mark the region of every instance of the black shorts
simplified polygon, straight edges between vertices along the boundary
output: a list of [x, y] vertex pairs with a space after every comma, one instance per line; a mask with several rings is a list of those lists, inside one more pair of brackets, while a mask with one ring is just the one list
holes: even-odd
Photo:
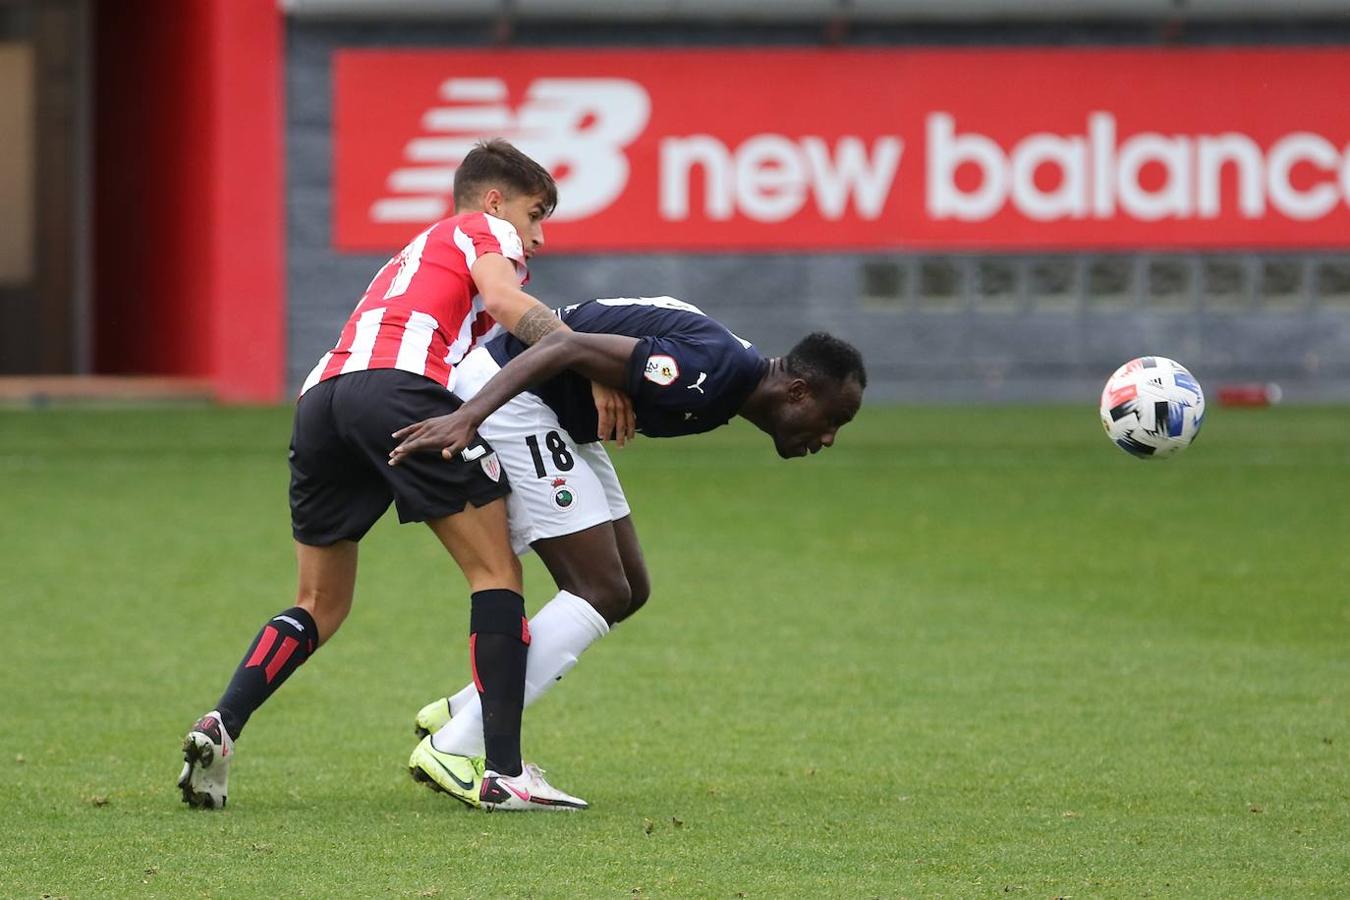
[[462, 402], [437, 381], [397, 369], [378, 369], [338, 375], [312, 386], [297, 402], [289, 456], [292, 529], [297, 542], [322, 547], [342, 540], [360, 540], [393, 502], [402, 523], [426, 521], [461, 512], [467, 504], [478, 507], [509, 494], [507, 479], [490, 447], [478, 440], [488, 453], [472, 461], [446, 460], [437, 453], [423, 453], [406, 458], [397, 466], [388, 466], [388, 454], [397, 443], [391, 433], [421, 420], [453, 412]]

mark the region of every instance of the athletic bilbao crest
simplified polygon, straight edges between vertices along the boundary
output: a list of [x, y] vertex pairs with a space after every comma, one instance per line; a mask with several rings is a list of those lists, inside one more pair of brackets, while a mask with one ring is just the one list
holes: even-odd
[[497, 454], [493, 452], [484, 457], [480, 463], [483, 471], [492, 481], [496, 482], [500, 481], [501, 470], [499, 460]]

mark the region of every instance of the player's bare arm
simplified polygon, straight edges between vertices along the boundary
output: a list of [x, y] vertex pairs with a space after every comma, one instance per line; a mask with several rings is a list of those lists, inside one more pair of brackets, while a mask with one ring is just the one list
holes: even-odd
[[[619, 447], [623, 447], [635, 435], [636, 419], [631, 400], [622, 390], [592, 381], [592, 392], [598, 419], [597, 435], [602, 441], [614, 438]], [[541, 304], [537, 304], [525, 311], [511, 330], [522, 342], [532, 346], [554, 331], [569, 330], [554, 312]]]
[[[524, 343], [532, 346], [554, 331], [568, 330], [553, 311], [520, 288], [513, 264], [500, 254], [485, 254], [475, 261], [472, 268], [472, 275], [489, 314]], [[598, 435], [603, 441], [614, 437], [621, 448], [635, 434], [635, 417], [630, 398], [620, 390], [593, 381], [592, 390], [598, 416]]]
[[514, 396], [566, 370], [576, 371], [596, 383], [617, 389], [626, 383], [628, 364], [639, 339], [623, 335], [595, 334], [560, 330], [552, 333], [510, 362], [486, 384], [478, 394], [452, 414], [421, 421], [398, 430], [392, 436], [401, 441], [390, 454], [390, 465], [396, 465], [408, 454], [439, 449], [447, 459], [472, 442], [481, 423]]
[[[513, 262], [498, 253], [485, 253], [475, 260], [471, 269], [471, 276], [489, 314], [506, 329], [526, 343], [534, 343], [550, 331], [565, 327], [548, 307], [522, 289]], [[542, 324], [551, 319], [551, 324]]]
[[515, 328], [508, 329], [525, 344], [532, 346], [554, 331], [568, 329], [554, 312], [541, 304], [537, 304], [524, 312], [517, 321]]

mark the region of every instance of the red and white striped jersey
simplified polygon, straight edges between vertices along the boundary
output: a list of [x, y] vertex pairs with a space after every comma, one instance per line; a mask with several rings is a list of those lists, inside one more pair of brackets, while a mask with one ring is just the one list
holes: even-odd
[[486, 310], [470, 272], [478, 256], [497, 252], [513, 262], [522, 285], [528, 280], [522, 241], [514, 227], [507, 221], [480, 211], [448, 217], [427, 228], [377, 272], [343, 329], [336, 346], [321, 358], [301, 387], [301, 395], [321, 381], [345, 373], [390, 367], [423, 375], [447, 386], [454, 366], [475, 346], [502, 329]]

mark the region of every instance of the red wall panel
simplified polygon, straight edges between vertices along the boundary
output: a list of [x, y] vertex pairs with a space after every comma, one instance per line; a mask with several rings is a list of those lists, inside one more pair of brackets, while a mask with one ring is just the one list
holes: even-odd
[[95, 253], [96, 371], [106, 373], [181, 375], [210, 379], [222, 401], [268, 402], [280, 399], [284, 375], [281, 18], [273, 0], [125, 0], [96, 7]]
[[283, 87], [283, 24], [276, 0], [217, 0], [212, 6], [215, 42], [213, 55], [212, 134], [216, 154], [212, 174], [213, 290], [213, 338], [217, 391], [225, 401], [269, 401], [279, 399], [283, 388], [285, 343], [284, 278]]
[[205, 4], [170, 0], [132, 0], [126, 3], [96, 5], [95, 250], [94, 307], [97, 315], [95, 369], [98, 373], [210, 376], [211, 362], [204, 339], [211, 297], [206, 270], [212, 259], [201, 244], [204, 229], [188, 226], [205, 219], [210, 199], [205, 189], [211, 164], [208, 104], [211, 50], [209, 10]]

